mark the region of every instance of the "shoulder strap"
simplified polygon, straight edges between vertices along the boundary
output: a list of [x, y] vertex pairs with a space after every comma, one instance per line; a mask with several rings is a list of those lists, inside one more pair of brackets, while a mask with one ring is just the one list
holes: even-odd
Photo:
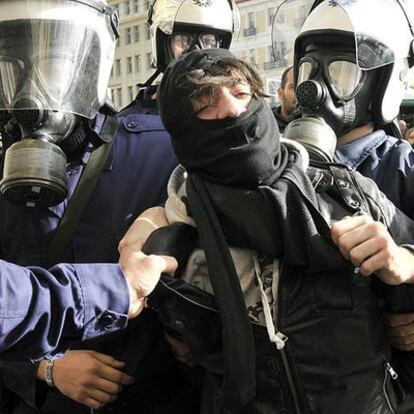
[[119, 124], [119, 118], [112, 116], [107, 116], [100, 135], [104, 143], [93, 151], [66, 210], [58, 228], [52, 240], [47, 253], [46, 262], [48, 267], [58, 263], [63, 255], [76, 229], [82, 214], [99, 179], [101, 171], [111, 149]]

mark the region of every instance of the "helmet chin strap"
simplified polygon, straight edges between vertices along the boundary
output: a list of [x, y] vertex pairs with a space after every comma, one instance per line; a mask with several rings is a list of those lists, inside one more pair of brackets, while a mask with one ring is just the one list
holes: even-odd
[[148, 87], [152, 85], [154, 81], [162, 72], [161, 68], [158, 67], [152, 75], [143, 83], [137, 83], [137, 86], [141, 88]]

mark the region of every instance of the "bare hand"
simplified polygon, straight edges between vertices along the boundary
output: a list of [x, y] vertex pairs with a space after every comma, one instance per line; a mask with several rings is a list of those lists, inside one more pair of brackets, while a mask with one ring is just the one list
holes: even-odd
[[142, 247], [149, 236], [155, 229], [168, 225], [168, 222], [166, 218], [164, 207], [153, 207], [143, 212], [132, 224], [119, 243], [118, 248], [119, 253], [121, 253], [122, 249], [127, 246], [133, 247], [137, 250], [142, 250]]
[[360, 274], [368, 276], [374, 273], [386, 283], [390, 285], [397, 285], [403, 283], [413, 283], [414, 269], [414, 256], [410, 251], [395, 244], [391, 236], [383, 224], [379, 222], [375, 222], [371, 217], [364, 215], [359, 216], [346, 217], [331, 226], [331, 235], [333, 240], [337, 245], [342, 255], [353, 263], [359, 270]]
[[391, 345], [396, 348], [403, 351], [410, 351], [414, 350], [414, 313], [396, 314], [390, 314], [385, 314], [384, 320], [386, 327], [386, 331], [390, 341]]
[[136, 250], [134, 246], [126, 246], [122, 248], [119, 260], [119, 264], [126, 278], [129, 291], [130, 301], [130, 307], [128, 315], [129, 319], [135, 317], [143, 310], [146, 298], [154, 289], [159, 280], [162, 273], [166, 273], [173, 274], [177, 268], [178, 264], [175, 258], [168, 256], [146, 255], [142, 252]]
[[[121, 370], [125, 367], [125, 363], [117, 360], [111, 356], [92, 351], [80, 351], [70, 351], [63, 357], [55, 361], [53, 372], [53, 378], [55, 386], [60, 392], [73, 400], [85, 405], [96, 410], [101, 408], [108, 403], [114, 401], [124, 385], [131, 385], [135, 380]], [[45, 380], [45, 369], [46, 361], [42, 360], [39, 366], [38, 373], [38, 379]]]

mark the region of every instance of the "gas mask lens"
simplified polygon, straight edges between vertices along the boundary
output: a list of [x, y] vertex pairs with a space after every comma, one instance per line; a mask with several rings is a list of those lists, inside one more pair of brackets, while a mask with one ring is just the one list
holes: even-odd
[[54, 54], [56, 55], [41, 56], [36, 59], [34, 63], [36, 73], [43, 88], [51, 99], [58, 103], [63, 102], [70, 88], [72, 79], [74, 79], [75, 63], [73, 57], [68, 54]]
[[317, 61], [303, 60], [300, 64], [299, 68], [297, 85], [298, 84], [299, 85], [305, 81], [310, 79], [313, 76], [314, 68], [317, 64]]
[[329, 82], [334, 92], [338, 98], [343, 99], [350, 97], [355, 92], [357, 88], [360, 83], [362, 76], [362, 72], [356, 63], [348, 61], [339, 60], [329, 63], [327, 70]]
[[11, 104], [18, 89], [22, 73], [23, 73], [24, 66], [23, 62], [16, 59], [7, 59], [0, 57], [0, 64], [1, 98], [4, 106], [9, 107]]
[[[338, 99], [346, 99], [351, 97], [357, 89], [362, 79], [362, 70], [358, 67], [356, 63], [348, 60], [332, 60], [324, 64], [324, 75], [332, 90]], [[300, 63], [298, 73], [298, 79], [297, 84], [299, 85], [305, 81], [314, 78], [318, 71], [318, 63], [315, 59], [305, 58]]]
[[189, 34], [191, 33], [175, 33], [171, 35], [171, 49], [173, 53], [174, 58], [178, 57], [194, 48], [196, 44], [202, 49], [219, 48], [221, 44], [221, 39], [217, 34], [211, 33]]

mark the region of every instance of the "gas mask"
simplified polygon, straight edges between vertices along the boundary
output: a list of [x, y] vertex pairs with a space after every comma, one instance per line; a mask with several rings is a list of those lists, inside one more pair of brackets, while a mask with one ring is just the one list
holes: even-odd
[[338, 137], [342, 136], [356, 127], [364, 125], [372, 120], [370, 109], [370, 104], [372, 96], [372, 90], [375, 78], [375, 71], [366, 72], [361, 70], [355, 62], [355, 52], [346, 53], [345, 51], [329, 50], [326, 47], [322, 50], [311, 43], [307, 48], [303, 58], [299, 61], [297, 69], [297, 87], [296, 92], [298, 103], [304, 116], [312, 116], [322, 118], [333, 130]]
[[94, 117], [105, 101], [117, 34], [117, 16], [114, 10], [101, 1], [89, 0], [82, 1], [46, 0], [22, 0], [18, 2], [5, 1], [0, 3], [0, 109], [8, 112], [20, 129], [19, 139], [6, 150], [4, 159], [3, 178], [0, 183], [0, 191], [9, 201], [29, 207], [57, 205], [67, 197], [66, 167], [67, 159], [63, 148], [81, 119]]
[[232, 39], [237, 38], [240, 24], [240, 18], [237, 6], [233, 0], [211, 0], [205, 1], [183, 0], [154, 0], [148, 14], [148, 20], [151, 30], [154, 65], [159, 72], [164, 71], [171, 61], [185, 53], [198, 49], [224, 48], [229, 49]]
[[168, 36], [168, 40], [164, 44], [166, 49], [165, 54], [167, 60], [170, 61], [179, 57], [184, 54], [194, 50], [218, 48], [222, 47], [223, 44], [229, 44], [228, 38], [232, 36], [227, 32], [213, 29], [215, 28], [205, 29], [187, 27], [187, 25], [181, 25], [177, 24], [174, 29], [174, 32]]
[[[274, 50], [283, 51], [283, 57], [293, 58], [297, 99], [303, 114], [307, 118], [323, 119], [339, 137], [357, 127], [373, 121], [376, 126], [385, 126], [393, 122], [399, 112], [399, 108], [407, 83], [407, 68], [413, 63], [414, 22], [414, 2], [398, 0], [284, 0], [277, 10], [272, 27], [272, 42]], [[285, 44], [284, 36], [294, 40], [294, 56], [291, 49], [285, 50], [281, 46]], [[302, 26], [295, 21], [286, 17], [294, 13], [304, 19]], [[313, 125], [313, 123], [297, 120], [304, 125]]]

